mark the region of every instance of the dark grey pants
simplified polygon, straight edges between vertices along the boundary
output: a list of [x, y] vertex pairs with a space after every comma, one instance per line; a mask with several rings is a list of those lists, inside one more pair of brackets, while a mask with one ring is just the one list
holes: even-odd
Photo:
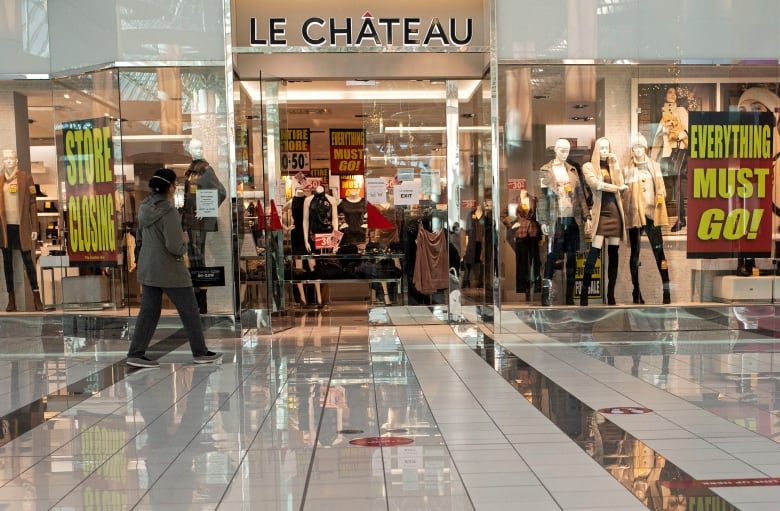
[[198, 307], [193, 287], [175, 288], [162, 288], [143, 285], [140, 309], [128, 354], [128, 358], [134, 358], [143, 357], [157, 327], [161, 315], [162, 299], [163, 292], [169, 297], [176, 307], [188, 339], [193, 356], [205, 355], [208, 350], [206, 346]]

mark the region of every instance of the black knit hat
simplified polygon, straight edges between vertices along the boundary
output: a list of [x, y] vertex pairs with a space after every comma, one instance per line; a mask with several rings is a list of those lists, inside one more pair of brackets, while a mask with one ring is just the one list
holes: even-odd
[[157, 170], [149, 182], [149, 186], [155, 193], [167, 193], [171, 186], [175, 181], [177, 176], [173, 170], [165, 168], [162, 168]]

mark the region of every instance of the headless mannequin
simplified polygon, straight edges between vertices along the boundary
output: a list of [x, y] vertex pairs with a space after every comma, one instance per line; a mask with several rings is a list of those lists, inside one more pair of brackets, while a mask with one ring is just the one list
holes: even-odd
[[[323, 186], [319, 186], [315, 189], [314, 193], [305, 199], [303, 207], [303, 223], [304, 241], [306, 249], [311, 254], [314, 247], [314, 234], [325, 234], [332, 233], [338, 225], [338, 221], [337, 200], [332, 196], [326, 193]], [[323, 305], [321, 287], [319, 284], [315, 284], [318, 305]], [[311, 260], [310, 265], [313, 270], [315, 266], [315, 262]]]
[[340, 201], [338, 205], [338, 213], [344, 217], [344, 223], [339, 226], [339, 230], [343, 232], [344, 236], [341, 241], [341, 246], [354, 245], [360, 246], [366, 243], [366, 232], [367, 228], [366, 219], [366, 202], [360, 195], [359, 190], [351, 189], [348, 193], [344, 200]]
[[19, 170], [17, 152], [11, 149], [4, 149], [2, 153], [3, 170], [0, 174], [0, 247], [2, 248], [4, 271], [8, 296], [7, 312], [16, 311], [14, 282], [13, 251], [15, 249], [21, 252], [28, 280], [32, 289], [35, 310], [43, 311], [32, 253], [34, 243], [38, 238], [38, 226], [35, 184], [30, 174]]
[[[306, 195], [302, 188], [297, 188], [294, 193], [293, 198], [286, 203], [283, 209], [284, 216], [286, 223], [286, 230], [291, 233], [291, 246], [293, 255], [298, 255], [307, 250], [304, 241], [303, 218], [304, 204]], [[306, 297], [303, 283], [298, 282], [296, 285], [302, 305], [307, 305]], [[298, 269], [303, 269], [303, 259], [296, 257], [292, 259], [294, 267]], [[313, 261], [309, 262], [310, 269], [313, 269]]]

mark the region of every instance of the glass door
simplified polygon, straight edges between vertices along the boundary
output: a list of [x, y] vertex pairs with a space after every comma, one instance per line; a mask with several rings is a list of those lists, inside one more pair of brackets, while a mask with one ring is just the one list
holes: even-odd
[[242, 81], [236, 85], [236, 139], [237, 185], [236, 226], [238, 250], [238, 273], [237, 300], [240, 305], [242, 326], [265, 332], [285, 327], [283, 321], [286, 304], [284, 281], [284, 233], [281, 218], [286, 196], [284, 181], [280, 179], [280, 133], [286, 125], [285, 82], [279, 78], [263, 76], [257, 81]]

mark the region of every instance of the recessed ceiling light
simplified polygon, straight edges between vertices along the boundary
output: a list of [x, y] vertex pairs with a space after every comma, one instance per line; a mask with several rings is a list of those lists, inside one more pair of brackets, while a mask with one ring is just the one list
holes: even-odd
[[583, 104], [579, 103], [581, 104], [575, 104], [573, 107], [576, 109], [583, 109], [587, 107], [587, 104]]

